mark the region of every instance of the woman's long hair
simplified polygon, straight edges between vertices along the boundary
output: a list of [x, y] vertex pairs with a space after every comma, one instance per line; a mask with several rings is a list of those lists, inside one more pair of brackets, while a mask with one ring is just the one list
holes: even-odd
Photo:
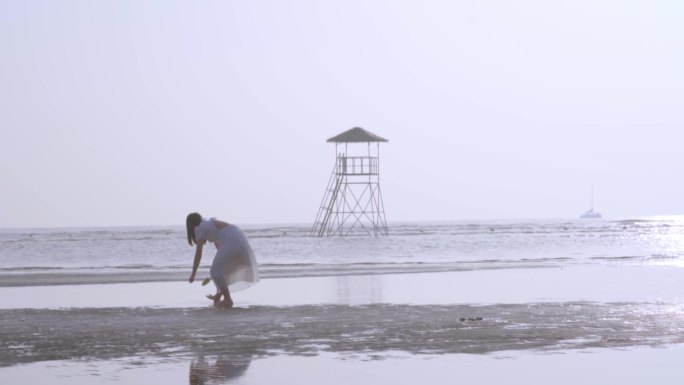
[[188, 215], [186, 219], [186, 226], [188, 243], [192, 246], [196, 242], [195, 233], [194, 229], [200, 224], [202, 220], [202, 216], [200, 214], [195, 212]]

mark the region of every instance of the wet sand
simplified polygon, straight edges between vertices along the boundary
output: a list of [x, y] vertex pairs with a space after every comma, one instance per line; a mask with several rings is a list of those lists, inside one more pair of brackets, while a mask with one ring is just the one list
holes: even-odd
[[[519, 269], [433, 273], [266, 279], [251, 289], [235, 293], [236, 309], [214, 309], [202, 296], [213, 289], [181, 282], [15, 287], [0, 287], [0, 377], [14, 383], [66, 382], [73, 383], [111, 382], [146, 383], [163, 380], [167, 383], [186, 383], [195, 376], [197, 383], [226, 383], [233, 379], [258, 384], [275, 382], [285, 376], [302, 384], [326, 382], [331, 384], [358, 383], [372, 379], [413, 384], [421, 379], [440, 384], [462, 379], [493, 383], [589, 383], [617, 379], [624, 383], [643, 383], [646, 378], [666, 384], [676, 372], [675, 358], [680, 358], [684, 341], [684, 268], [658, 266], [581, 266], [566, 268]], [[639, 365], [623, 368], [618, 362], [632, 360]]]
[[202, 356], [264, 357], [276, 354], [299, 355], [315, 355], [321, 352], [352, 354], [360, 353], [381, 355], [388, 350], [417, 354], [491, 353], [508, 350], [558, 350], [596, 348], [622, 348], [636, 346], [662, 346], [684, 343], [684, 307], [661, 303], [576, 303], [507, 304], [474, 306], [470, 305], [311, 305], [288, 307], [256, 307], [232, 309], [196, 308], [161, 309], [147, 308], [88, 308], [64, 310], [0, 310], [0, 366], [39, 361], [81, 359], [103, 359], [137, 355], [150, 355], [155, 357]]

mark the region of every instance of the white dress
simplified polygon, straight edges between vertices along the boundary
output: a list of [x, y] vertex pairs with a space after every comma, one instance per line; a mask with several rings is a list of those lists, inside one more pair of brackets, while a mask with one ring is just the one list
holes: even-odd
[[195, 235], [196, 241], [205, 240], [217, 244], [217, 251], [210, 270], [211, 279], [219, 290], [224, 283], [232, 291], [239, 291], [257, 283], [259, 279], [256, 260], [252, 249], [243, 231], [237, 226], [230, 224], [219, 230], [212, 219], [204, 220], [195, 228]]

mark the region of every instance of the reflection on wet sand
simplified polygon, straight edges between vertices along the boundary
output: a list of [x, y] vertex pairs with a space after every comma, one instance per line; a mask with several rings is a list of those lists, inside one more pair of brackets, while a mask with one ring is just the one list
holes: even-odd
[[231, 358], [220, 356], [212, 360], [209, 360], [203, 356], [199, 356], [190, 363], [189, 381], [190, 385], [217, 384], [226, 384], [231, 382], [231, 380], [238, 378], [244, 375], [251, 363], [251, 357], [247, 357]]
[[340, 276], [336, 277], [336, 287], [337, 303], [351, 305], [373, 303], [381, 303], [383, 298], [383, 280], [381, 275], [360, 275], [358, 276]]

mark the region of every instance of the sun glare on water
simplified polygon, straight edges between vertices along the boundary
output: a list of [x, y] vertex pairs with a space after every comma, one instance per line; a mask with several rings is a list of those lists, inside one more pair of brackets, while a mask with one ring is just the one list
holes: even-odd
[[648, 263], [652, 265], [676, 267], [684, 268], [684, 216], [679, 215], [675, 216], [661, 216], [649, 218], [652, 220], [661, 223], [652, 230], [648, 237], [650, 242], [660, 250], [662, 250], [661, 254], [652, 256]]

